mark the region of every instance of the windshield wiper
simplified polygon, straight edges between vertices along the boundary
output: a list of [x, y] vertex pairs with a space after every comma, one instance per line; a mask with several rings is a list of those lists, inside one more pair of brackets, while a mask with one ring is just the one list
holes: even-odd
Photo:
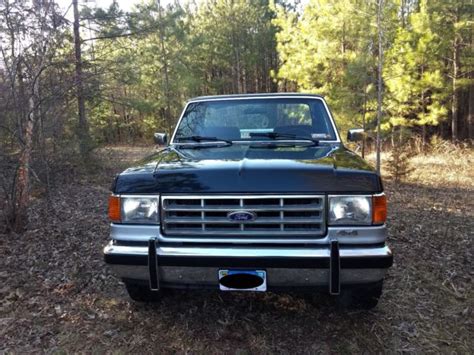
[[187, 141], [192, 141], [200, 143], [203, 142], [223, 142], [228, 144], [226, 145], [231, 145], [233, 144], [231, 140], [223, 139], [216, 137], [210, 137], [204, 136], [194, 135], [192, 136], [186, 136], [176, 137], [176, 139], [180, 141], [178, 142]]
[[319, 145], [319, 141], [310, 137], [304, 137], [289, 133], [267, 132], [252, 132], [249, 134], [251, 138], [258, 137], [262, 137], [269, 138], [273, 140], [282, 140], [286, 139], [293, 140], [299, 140], [308, 141], [315, 145]]

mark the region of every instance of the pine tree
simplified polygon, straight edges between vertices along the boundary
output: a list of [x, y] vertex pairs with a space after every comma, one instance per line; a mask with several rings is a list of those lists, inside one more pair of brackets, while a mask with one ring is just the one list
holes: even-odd
[[410, 163], [410, 159], [414, 156], [414, 154], [410, 146], [405, 143], [398, 142], [392, 149], [390, 153], [390, 156], [386, 163], [386, 169], [393, 180], [396, 184], [403, 182], [414, 169], [412, 167]]
[[441, 56], [442, 42], [439, 36], [435, 31], [435, 27], [437, 14], [430, 14], [428, 6], [429, 2], [425, 0], [420, 1], [419, 10], [409, 15], [406, 26], [398, 29], [393, 45], [387, 54], [387, 61], [384, 76], [388, 91], [387, 98], [387, 109], [391, 118], [389, 124], [394, 127], [407, 126], [411, 127], [416, 126], [421, 127], [423, 142], [426, 142], [426, 125], [437, 125], [447, 118], [447, 111], [444, 105], [446, 96], [446, 82], [443, 76], [443, 61]]
[[[317, 93], [325, 95], [336, 115], [339, 127], [343, 130], [361, 125], [363, 120], [369, 121], [368, 128], [373, 129], [375, 125], [376, 93], [374, 89], [376, 87], [377, 53], [376, 3], [372, 1], [340, 0], [335, 1], [323, 0], [313, 0], [306, 5], [302, 12], [288, 10], [282, 6], [277, 6], [277, 17], [274, 22], [280, 29], [277, 34], [278, 50], [281, 64], [277, 74], [280, 85], [285, 85], [289, 82], [294, 82], [300, 91]], [[393, 1], [384, 1], [384, 47], [393, 35], [393, 19], [396, 13]]]

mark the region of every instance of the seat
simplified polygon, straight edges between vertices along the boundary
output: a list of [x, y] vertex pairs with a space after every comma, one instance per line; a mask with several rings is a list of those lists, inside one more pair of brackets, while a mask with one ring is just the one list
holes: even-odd
[[230, 126], [209, 126], [207, 127], [203, 127], [202, 131], [201, 129], [200, 135], [208, 137], [214, 137], [224, 139], [233, 140], [237, 140], [241, 138], [241, 134], [239, 129], [238, 127]]

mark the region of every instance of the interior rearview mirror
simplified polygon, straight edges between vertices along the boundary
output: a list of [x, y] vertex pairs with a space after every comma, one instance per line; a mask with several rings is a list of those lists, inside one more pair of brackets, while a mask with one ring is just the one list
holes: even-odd
[[362, 129], [350, 129], [347, 134], [347, 140], [350, 141], [354, 142], [363, 140], [364, 136], [364, 130]]
[[154, 140], [156, 144], [161, 145], [166, 145], [167, 143], [167, 134], [165, 133], [154, 133]]

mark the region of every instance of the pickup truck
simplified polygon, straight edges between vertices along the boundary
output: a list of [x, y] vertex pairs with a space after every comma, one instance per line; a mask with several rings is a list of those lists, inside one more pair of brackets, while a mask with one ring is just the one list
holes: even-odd
[[[343, 145], [330, 111], [323, 97], [317, 95], [279, 93], [212, 96], [193, 98], [187, 103], [170, 139], [163, 133], [155, 133], [155, 142], [165, 147], [116, 176], [109, 199], [110, 241], [104, 250], [105, 261], [123, 281], [130, 297], [137, 301], [154, 301], [161, 298], [165, 288], [212, 288], [223, 291], [248, 291], [261, 292], [292, 288], [304, 288], [310, 292], [323, 291], [335, 296], [343, 306], [367, 309], [375, 307], [381, 295], [384, 277], [393, 260], [392, 253], [386, 242], [386, 226], [387, 204], [381, 178], [368, 163]], [[361, 130], [349, 130], [348, 140], [360, 140]]]

